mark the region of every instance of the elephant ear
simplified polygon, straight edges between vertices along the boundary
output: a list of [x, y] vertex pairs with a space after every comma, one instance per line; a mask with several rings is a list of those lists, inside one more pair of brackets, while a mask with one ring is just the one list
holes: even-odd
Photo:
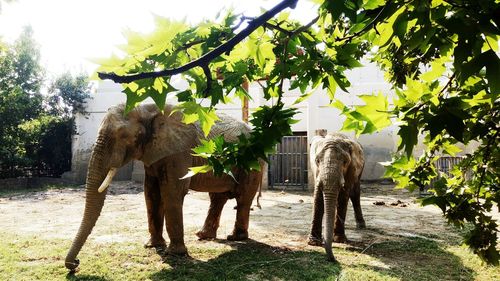
[[182, 121], [181, 113], [177, 112], [170, 114], [171, 113], [166, 111], [162, 114], [158, 114], [152, 121], [151, 126], [151, 138], [144, 146], [144, 152], [141, 159], [146, 166], [148, 166], [165, 157], [184, 152], [188, 152], [198, 144], [198, 140], [200, 136], [200, 128], [194, 124], [184, 124]]
[[351, 152], [351, 165], [355, 170], [355, 174], [359, 176], [362, 172], [365, 163], [363, 150], [360, 144], [354, 141], [350, 140]]
[[310, 149], [310, 154], [312, 155], [316, 155], [319, 153], [320, 147], [321, 147], [325, 144], [323, 143], [325, 139], [323, 136], [316, 135], [318, 136], [314, 136], [311, 140]]

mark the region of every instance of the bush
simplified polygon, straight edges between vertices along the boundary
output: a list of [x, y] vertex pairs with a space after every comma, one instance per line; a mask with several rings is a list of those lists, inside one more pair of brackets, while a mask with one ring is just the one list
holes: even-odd
[[24, 140], [23, 152], [25, 168], [23, 168], [25, 176], [49, 176], [58, 177], [64, 172], [71, 169], [71, 137], [74, 130], [72, 118], [63, 118], [45, 115], [33, 120], [25, 122], [19, 126], [23, 135], [22, 139]]

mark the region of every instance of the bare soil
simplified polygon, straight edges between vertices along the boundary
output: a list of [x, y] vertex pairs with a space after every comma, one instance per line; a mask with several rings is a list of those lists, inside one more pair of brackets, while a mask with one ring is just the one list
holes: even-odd
[[[402, 237], [423, 237], [427, 239], [439, 240], [442, 233], [449, 233], [450, 228], [444, 220], [439, 209], [431, 206], [421, 207], [416, 200], [416, 194], [410, 194], [404, 190], [394, 190], [393, 185], [369, 184], [362, 184], [362, 194], [361, 203], [367, 227], [362, 230], [357, 230], [351, 206], [346, 220], [346, 233], [351, 245], [336, 244], [335, 247], [369, 247], [369, 245], [387, 240], [396, 240]], [[0, 197], [0, 231], [36, 236], [42, 238], [59, 238], [72, 240], [79, 226], [84, 206], [84, 188], [79, 187], [27, 193], [20, 195]], [[310, 224], [312, 208], [312, 193], [289, 190], [265, 190], [260, 200], [262, 210], [254, 206], [251, 213], [249, 233], [252, 239], [274, 246], [296, 249], [306, 249], [311, 247], [306, 244]], [[135, 182], [112, 182], [102, 214], [90, 238], [96, 243], [104, 243], [130, 241], [145, 242], [148, 237], [146, 213], [142, 186]], [[188, 247], [196, 243], [212, 243], [215, 248], [222, 244], [207, 241], [198, 242], [194, 233], [202, 226], [209, 204], [207, 193], [190, 191], [185, 200], [184, 207], [185, 238]], [[229, 200], [224, 209], [217, 237], [223, 239], [232, 231], [236, 211], [232, 208], [236, 205], [234, 200]]]

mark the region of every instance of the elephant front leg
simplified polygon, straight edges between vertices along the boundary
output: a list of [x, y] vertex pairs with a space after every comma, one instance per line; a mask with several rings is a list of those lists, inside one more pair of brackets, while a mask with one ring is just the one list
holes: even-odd
[[179, 200], [168, 200], [167, 196], [167, 202], [165, 208], [165, 220], [167, 232], [170, 240], [170, 243], [167, 249], [168, 254], [181, 255], [187, 255], [187, 249], [185, 245], [184, 239], [183, 218], [183, 214], [182, 210], [183, 206], [183, 199]]
[[350, 199], [352, 203], [354, 211], [356, 223], [356, 228], [361, 229], [366, 228], [366, 224], [364, 219], [363, 217], [362, 210], [360, 204], [360, 181], [358, 180], [354, 185], [354, 186], [351, 190], [350, 195]]
[[210, 205], [206, 219], [203, 228], [195, 234], [202, 240], [205, 239], [212, 239], [216, 238], [216, 233], [219, 226], [220, 219], [223, 208], [228, 199], [227, 194], [223, 193], [209, 193], [210, 199]]
[[335, 221], [334, 232], [334, 236], [333, 241], [339, 243], [347, 243], [347, 238], [345, 234], [345, 222], [346, 216], [349, 197], [349, 193], [350, 192], [346, 191], [347, 187], [343, 187], [339, 194]]
[[324, 212], [323, 192], [316, 186], [314, 194], [313, 211], [313, 216], [310, 233], [308, 241], [308, 244], [314, 246], [323, 246], [322, 229], [322, 223]]
[[146, 172], [144, 186], [144, 192], [147, 211], [148, 221], [148, 227], [150, 235], [150, 239], [145, 245], [146, 248], [153, 247], [165, 247], [166, 243], [162, 235], [164, 222], [164, 211], [162, 202], [161, 197], [159, 185], [157, 178], [150, 175]]

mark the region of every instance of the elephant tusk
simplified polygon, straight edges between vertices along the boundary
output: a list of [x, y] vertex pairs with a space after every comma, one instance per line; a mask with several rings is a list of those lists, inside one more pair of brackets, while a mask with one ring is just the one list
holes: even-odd
[[116, 168], [111, 168], [108, 173], [106, 177], [98, 189], [98, 192], [103, 192], [108, 187], [116, 173], [117, 173], [118, 169]]

